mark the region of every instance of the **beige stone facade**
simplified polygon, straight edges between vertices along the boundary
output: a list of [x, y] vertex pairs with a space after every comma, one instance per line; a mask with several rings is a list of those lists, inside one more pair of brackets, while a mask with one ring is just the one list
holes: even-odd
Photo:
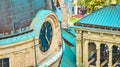
[[[10, 67], [24, 67], [35, 66], [35, 61], [34, 46], [34, 40], [32, 39], [25, 41], [9, 45], [10, 46], [1, 46], [0, 49], [0, 56], [1, 60], [3, 58], [9, 58]], [[51, 58], [49, 57], [53, 57], [53, 53], [54, 54], [57, 52], [59, 52], [59, 45], [51, 45], [50, 49], [45, 53], [44, 53], [39, 49], [40, 45], [38, 43], [38, 38], [36, 38], [36, 41], [35, 39], [37, 45], [36, 46], [36, 51], [37, 63], [38, 65], [44, 61], [46, 61], [46, 60]]]
[[[40, 24], [38, 29], [38, 26], [37, 28], [35, 27], [39, 24], [38, 21], [40, 20], [41, 16], [39, 19], [39, 16], [36, 17], [33, 21], [30, 27], [30, 28], [35, 30], [31, 31], [38, 35], [38, 36], [35, 37], [37, 38], [33, 38], [26, 40], [22, 41], [11, 44], [7, 44], [7, 45], [0, 46], [0, 59], [5, 58], [9, 58], [9, 67], [28, 67], [35, 66], [35, 56], [37, 61], [37, 65], [46, 64], [44, 63], [50, 62], [48, 61], [52, 59], [51, 58], [55, 57], [53, 56], [59, 53], [62, 47], [61, 33], [60, 26], [58, 22], [57, 18], [54, 13], [49, 13], [44, 19], [44, 22], [43, 20], [42, 24], [46, 22], [45, 21], [49, 21], [51, 23], [53, 30], [53, 35], [52, 42], [49, 48], [46, 52], [43, 52], [40, 50], [39, 37], [40, 32], [39, 34], [41, 27], [40, 29]], [[17, 36], [14, 38], [13, 36], [11, 39], [13, 38], [14, 39], [16, 38], [17, 40]], [[36, 47], [36, 56], [35, 55], [35, 49]], [[61, 57], [56, 58], [59, 60]], [[57, 61], [53, 61], [52, 63], [53, 63]], [[31, 33], [30, 35], [32, 36]], [[24, 35], [23, 33], [22, 35]], [[19, 36], [21, 36], [20, 34]], [[35, 47], [34, 46], [35, 44]]]
[[[10, 67], [21, 67], [34, 66], [34, 48], [33, 44], [34, 46], [33, 39], [30, 39], [32, 40], [28, 40], [20, 43], [13, 44], [8, 46], [1, 46], [0, 49], [0, 58], [9, 58], [10, 62], [9, 60], [10, 64]], [[39, 53], [39, 50], [36, 51]]]
[[[109, 67], [115, 67], [118, 63], [119, 60], [120, 62], [119, 58], [118, 60], [114, 62], [114, 64], [112, 63], [113, 55], [112, 56], [113, 51], [111, 50], [113, 50], [113, 46], [117, 46], [120, 47], [120, 32], [118, 31], [111, 31], [113, 32], [109, 31], [100, 29], [102, 30], [95, 29], [97, 30], [93, 29], [95, 30], [87, 28], [77, 28], [75, 29], [76, 31], [76, 57], [77, 67], [83, 67], [81, 66], [86, 67], [103, 67], [106, 63], [108, 66]], [[107, 59], [102, 62], [99, 60], [103, 58], [100, 57], [102, 56], [100, 50], [101, 52], [102, 47], [100, 46], [102, 45], [105, 44], [108, 48], [107, 55], [108, 53]], [[96, 55], [96, 59], [95, 57], [90, 60], [89, 59], [91, 53], [92, 55], [92, 52], [97, 52], [95, 53]], [[90, 64], [94, 61], [95, 61], [95, 65]], [[93, 46], [90, 46], [91, 45]]]

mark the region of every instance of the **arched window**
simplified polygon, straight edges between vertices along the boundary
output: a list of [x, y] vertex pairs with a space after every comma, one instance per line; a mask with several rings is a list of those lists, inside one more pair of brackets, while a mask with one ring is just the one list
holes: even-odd
[[112, 65], [115, 67], [120, 67], [120, 47], [115, 45], [112, 47]]
[[102, 67], [105, 66], [109, 67], [108, 66], [108, 63], [109, 59], [108, 61], [109, 55], [108, 48], [107, 44], [101, 44], [100, 47], [100, 63]]
[[93, 42], [89, 42], [88, 45], [88, 61], [90, 64], [88, 65], [94, 65], [95, 67], [96, 63], [96, 44]]

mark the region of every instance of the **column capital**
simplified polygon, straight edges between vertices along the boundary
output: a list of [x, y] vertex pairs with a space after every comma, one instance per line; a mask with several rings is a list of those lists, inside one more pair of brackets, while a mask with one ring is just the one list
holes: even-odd
[[95, 42], [96, 46], [96, 49], [100, 49], [101, 42]]
[[108, 43], [109, 47], [108, 45], [108, 50], [111, 51], [112, 51], [112, 48], [113, 44]]

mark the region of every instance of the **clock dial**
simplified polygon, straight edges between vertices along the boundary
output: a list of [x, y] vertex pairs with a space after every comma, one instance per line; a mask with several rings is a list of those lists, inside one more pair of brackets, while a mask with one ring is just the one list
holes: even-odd
[[51, 26], [50, 22], [47, 22], [43, 23], [43, 24], [41, 28], [39, 39], [40, 47], [41, 51], [46, 52], [49, 48], [51, 44], [52, 40], [53, 34], [52, 26]]

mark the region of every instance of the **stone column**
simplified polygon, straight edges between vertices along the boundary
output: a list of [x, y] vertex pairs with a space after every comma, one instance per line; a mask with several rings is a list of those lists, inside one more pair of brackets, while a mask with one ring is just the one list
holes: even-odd
[[86, 40], [85, 40], [83, 44], [83, 60], [85, 67], [89, 67], [88, 64], [88, 42], [90, 41]]
[[62, 13], [62, 28], [67, 29], [68, 27], [68, 18], [69, 12], [67, 8], [67, 6], [64, 2], [62, 5], [64, 6], [61, 7]]
[[96, 67], [100, 67], [100, 42], [95, 42], [96, 44], [97, 56], [96, 55], [97, 58], [96, 63]]
[[76, 39], [76, 63], [77, 67], [79, 67], [80, 63], [80, 52], [79, 49], [80, 51], [79, 46], [80, 44], [78, 39]]
[[109, 60], [108, 67], [112, 67], [112, 45], [110, 44], [108, 44], [109, 56]]
[[82, 48], [81, 44], [82, 46], [81, 37], [81, 31], [77, 30], [76, 33], [76, 63], [77, 67], [81, 67], [80, 66], [82, 62]]

